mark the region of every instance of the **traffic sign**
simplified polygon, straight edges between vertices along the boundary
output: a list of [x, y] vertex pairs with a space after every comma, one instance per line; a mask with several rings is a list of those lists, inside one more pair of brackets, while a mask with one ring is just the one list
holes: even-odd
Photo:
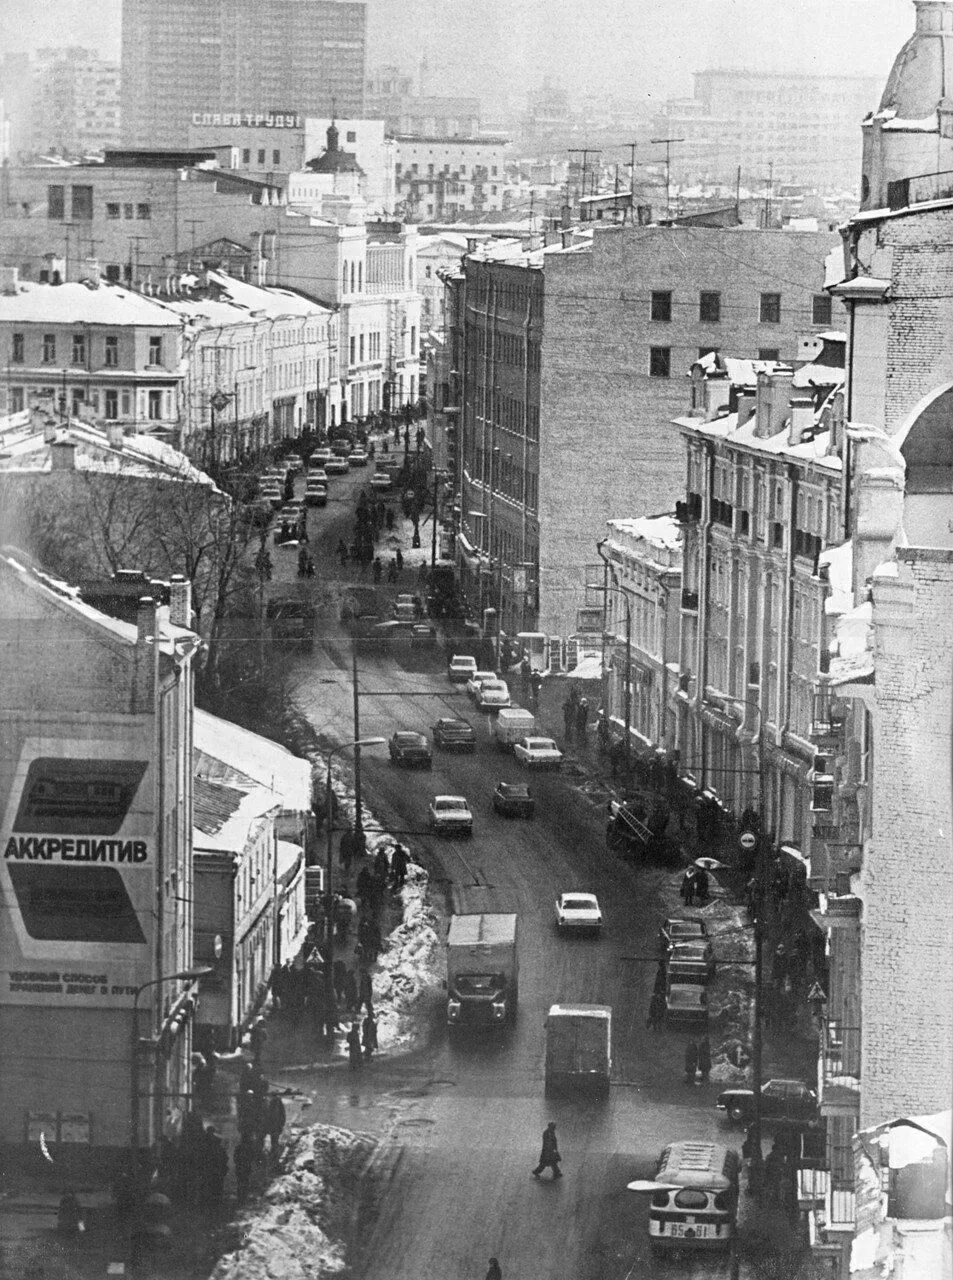
[[746, 831], [742, 833], [739, 839], [740, 847], [745, 850], [749, 850], [754, 849], [757, 843], [757, 838], [754, 833]]

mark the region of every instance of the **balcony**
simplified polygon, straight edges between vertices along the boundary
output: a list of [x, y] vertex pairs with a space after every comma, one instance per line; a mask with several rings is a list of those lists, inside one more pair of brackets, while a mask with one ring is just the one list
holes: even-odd
[[818, 1099], [822, 1114], [856, 1116], [859, 1112], [860, 1100], [861, 1052], [861, 1031], [859, 1027], [846, 1026], [837, 1019], [826, 1019], [822, 1025], [821, 1038], [818, 1060]]

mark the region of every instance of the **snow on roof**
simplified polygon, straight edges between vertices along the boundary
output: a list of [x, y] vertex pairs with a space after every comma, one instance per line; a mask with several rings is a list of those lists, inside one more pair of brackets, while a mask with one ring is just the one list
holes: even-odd
[[682, 545], [681, 527], [673, 514], [664, 513], [660, 515], [612, 520], [608, 522], [611, 529], [629, 536], [642, 539], [654, 546], [671, 550], [679, 550]]
[[193, 784], [193, 821], [195, 829], [194, 841], [197, 853], [204, 851], [241, 852], [248, 842], [257, 823], [278, 809], [274, 795], [269, 788], [256, 787], [246, 790], [196, 777]]
[[849, 540], [837, 546], [830, 547], [821, 552], [818, 558], [818, 567], [828, 565], [830, 592], [825, 602], [825, 612], [829, 615], [841, 615], [853, 607], [852, 575], [853, 563], [853, 541]]
[[299, 812], [310, 811], [312, 792], [312, 774], [310, 762], [295, 756], [284, 747], [245, 728], [196, 708], [194, 718], [194, 766], [196, 775], [246, 787], [250, 784], [266, 788], [283, 809]]
[[700, 366], [706, 374], [726, 373], [729, 382], [734, 386], [756, 388], [758, 375], [764, 373], [790, 372], [790, 364], [773, 360], [760, 360], [723, 356], [716, 352], [709, 352], [695, 360], [693, 366]]
[[838, 455], [829, 453], [830, 433], [826, 430], [817, 431], [812, 439], [796, 444], [788, 443], [788, 431], [786, 426], [771, 437], [759, 437], [755, 435], [756, 416], [752, 415], [739, 429], [737, 424], [738, 414], [734, 413], [708, 421], [690, 417], [676, 418], [673, 423], [678, 427], [716, 439], [720, 439], [735, 446], [742, 446], [760, 453], [790, 458], [794, 460], [809, 462], [833, 471], [841, 471], [842, 463]]
[[181, 321], [160, 302], [115, 284], [101, 283], [95, 287], [82, 283], [66, 283], [57, 285], [27, 281], [19, 281], [16, 294], [0, 294], [0, 321], [23, 323], [76, 324], [117, 326], [132, 325], [172, 328], [178, 327]]
[[812, 362], [802, 366], [795, 371], [792, 381], [792, 387], [797, 388], [820, 387], [834, 387], [844, 383], [846, 375], [844, 368]]
[[603, 675], [603, 665], [600, 655], [587, 655], [580, 659], [574, 667], [566, 672], [565, 676], [572, 679], [589, 680], [601, 680]]
[[224, 289], [233, 303], [249, 311], [264, 311], [272, 317], [292, 316], [331, 315], [331, 309], [290, 290], [272, 286], [265, 288], [246, 283], [223, 272], [210, 272], [208, 276]]
[[870, 680], [874, 674], [872, 605], [868, 600], [842, 614], [836, 621], [834, 630], [836, 651], [830, 662], [830, 683], [834, 686]]
[[52, 443], [75, 445], [74, 464], [75, 470], [186, 482], [216, 490], [215, 482], [191, 462], [187, 456], [165, 441], [147, 433], [124, 435], [121, 445], [111, 445], [107, 432], [75, 418], [57, 427], [54, 443], [45, 439], [43, 423], [33, 421], [29, 413], [25, 411], [0, 422], [0, 471], [46, 473], [52, 470]]

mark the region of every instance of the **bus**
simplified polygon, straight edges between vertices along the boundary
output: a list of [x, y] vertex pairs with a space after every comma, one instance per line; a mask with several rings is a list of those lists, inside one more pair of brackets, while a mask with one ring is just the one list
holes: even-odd
[[653, 1251], [662, 1253], [682, 1249], [718, 1250], [730, 1248], [735, 1236], [741, 1161], [736, 1151], [713, 1142], [700, 1140], [681, 1140], [670, 1143], [663, 1149], [659, 1158], [649, 1212], [649, 1236]]

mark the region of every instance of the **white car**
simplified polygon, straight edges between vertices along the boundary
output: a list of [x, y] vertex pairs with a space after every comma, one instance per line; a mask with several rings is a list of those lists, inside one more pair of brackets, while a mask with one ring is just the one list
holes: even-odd
[[392, 483], [391, 475], [385, 471], [375, 471], [370, 478], [370, 486], [373, 490], [384, 492], [390, 490]]
[[476, 659], [470, 655], [452, 655], [448, 667], [448, 677], [451, 683], [460, 684], [466, 684], [476, 671]]
[[348, 458], [350, 467], [363, 467], [367, 465], [368, 459], [368, 455], [364, 449], [356, 448], [349, 453]]
[[310, 484], [313, 482], [318, 482], [326, 486], [328, 482], [328, 478], [327, 471], [323, 467], [316, 467], [312, 466], [308, 471], [306, 484]]
[[479, 709], [483, 711], [497, 711], [510, 706], [509, 688], [503, 680], [494, 679], [482, 683], [476, 695], [476, 702]]
[[327, 475], [339, 475], [348, 473], [350, 469], [348, 459], [344, 457], [332, 455], [325, 463], [325, 470]]
[[309, 470], [314, 470], [323, 467], [332, 455], [330, 448], [326, 447], [321, 447], [314, 450], [309, 461]]
[[472, 699], [476, 699], [483, 683], [498, 680], [497, 674], [493, 671], [481, 670], [474, 670], [467, 682], [467, 693]]
[[287, 469], [296, 473], [302, 470], [303, 465], [303, 461], [300, 455], [292, 453], [287, 455], [284, 460], [284, 464]]
[[514, 754], [519, 763], [526, 767], [545, 768], [558, 768], [563, 760], [563, 754], [558, 748], [555, 741], [549, 738], [532, 736], [520, 739], [515, 743], [513, 748]]
[[429, 806], [429, 820], [431, 830], [437, 834], [448, 834], [461, 833], [472, 836], [473, 826], [473, 816], [467, 801], [463, 796], [443, 795], [436, 795]]
[[592, 932], [597, 933], [602, 930], [603, 918], [596, 896], [590, 893], [576, 892], [567, 892], [560, 895], [556, 903], [556, 918], [557, 928], [562, 931]]

